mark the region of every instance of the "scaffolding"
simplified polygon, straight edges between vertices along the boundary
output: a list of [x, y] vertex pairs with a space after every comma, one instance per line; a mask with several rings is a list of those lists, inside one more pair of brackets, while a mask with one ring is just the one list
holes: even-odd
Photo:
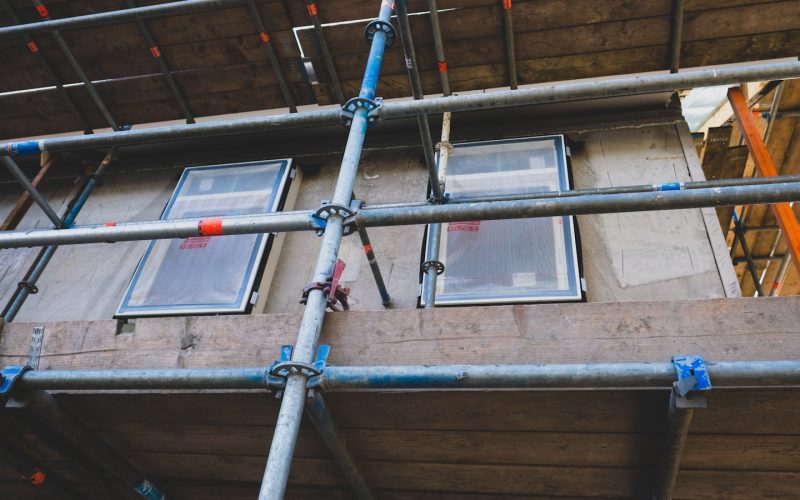
[[[358, 231], [365, 246], [370, 246], [366, 228], [385, 226], [452, 222], [791, 202], [800, 200], [800, 176], [637, 186], [447, 200], [427, 120], [429, 114], [446, 113], [446, 129], [438, 146], [444, 152], [449, 145], [449, 113], [462, 111], [620, 96], [705, 86], [800, 77], [800, 62], [758, 64], [729, 68], [678, 73], [684, 2], [676, 0], [671, 73], [564, 84], [452, 97], [434, 0], [428, 0], [444, 97], [424, 99], [405, 2], [382, 0], [377, 18], [365, 27], [370, 49], [360, 93], [336, 109], [191, 124], [195, 120], [165, 64], [160, 67], [189, 124], [0, 144], [2, 160], [51, 220], [55, 229], [0, 232], [0, 248], [46, 247], [2, 315], [11, 322], [58, 245], [240, 234], [315, 231], [322, 237], [312, 282], [326, 282], [333, 274], [343, 236]], [[659, 478], [653, 486], [653, 499], [668, 499], [672, 494], [693, 409], [701, 406], [701, 391], [714, 388], [800, 386], [800, 361], [754, 361], [707, 363], [699, 357], [677, 356], [668, 363], [544, 365], [327, 366], [328, 347], [318, 343], [330, 297], [321, 289], [310, 289], [295, 345], [284, 348], [280, 359], [269, 367], [216, 369], [38, 371], [28, 366], [5, 367], [0, 378], [0, 397], [27, 399], [30, 410], [42, 415], [55, 431], [90, 452], [108, 473], [119, 478], [145, 498], [162, 498], [162, 493], [123, 458], [63, 413], [47, 391], [269, 390], [281, 394], [281, 404], [259, 495], [260, 500], [283, 498], [287, 485], [291, 463], [303, 413], [310, 417], [358, 498], [376, 498], [348, 450], [324, 401], [324, 392], [356, 390], [549, 389], [654, 389], [670, 391], [666, 448]], [[316, 210], [218, 218], [211, 234], [207, 218], [75, 226], [75, 217], [120, 146], [344, 122], [350, 127], [333, 198]], [[367, 129], [375, 121], [405, 117], [417, 118], [427, 166], [431, 196], [426, 202], [368, 206], [354, 197], [353, 190]], [[10, 157], [90, 148], [112, 148], [65, 215], [57, 215]], [[135, 20], [143, 36], [157, 48], [143, 19], [247, 3], [260, 34], [267, 34], [252, 0], [191, 0], [0, 29], [0, 39]], [[383, 103], [376, 95], [383, 54], [399, 36], [406, 55], [414, 100]], [[511, 89], [517, 88], [510, 0], [503, 1]], [[290, 110], [296, 110], [268, 37], [261, 36]], [[308, 10], [321, 41], [329, 71], [335, 75], [314, 2], [308, 2]], [[374, 253], [368, 256], [384, 305], [390, 302]], [[425, 260], [425, 280], [436, 280], [438, 256], [430, 253]], [[338, 101], [344, 99], [338, 80], [335, 89]], [[399, 34], [392, 24], [393, 10], [398, 18]], [[110, 126], [119, 129], [106, 111]], [[433, 307], [434, 296], [425, 306]]]

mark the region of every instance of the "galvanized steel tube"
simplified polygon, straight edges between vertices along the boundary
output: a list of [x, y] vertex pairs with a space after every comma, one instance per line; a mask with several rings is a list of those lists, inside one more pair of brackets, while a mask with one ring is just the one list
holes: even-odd
[[[408, 225], [475, 220], [491, 220], [661, 210], [683, 209], [750, 204], [768, 204], [800, 200], [800, 182], [780, 183], [669, 191], [657, 191], [616, 194], [593, 194], [570, 197], [430, 205], [415, 204], [367, 207], [362, 209], [348, 222], [359, 223], [366, 227]], [[12, 248], [61, 244], [75, 244], [192, 237], [202, 235], [199, 228], [202, 219], [190, 219], [128, 223], [106, 226], [96, 225], [57, 230], [0, 231], [0, 248]], [[221, 218], [223, 235], [315, 230], [325, 227], [327, 232], [332, 226], [341, 225], [341, 218], [331, 217], [323, 227], [311, 211], [289, 212], [229, 217]], [[358, 162], [360, 151], [355, 149], [355, 142], [362, 143], [363, 138], [354, 140], [354, 147], [345, 151], [345, 160]], [[353, 190], [338, 189], [333, 201], [349, 198]], [[342, 169], [341, 175], [351, 183], [355, 181], [355, 169]]]
[[[259, 494], [259, 500], [278, 500], [284, 497], [293, 455], [307, 394], [306, 384], [308, 377], [304, 371], [294, 370], [288, 376]], [[368, 124], [368, 110], [360, 106], [354, 113], [331, 204], [346, 207], [350, 205]], [[327, 306], [327, 297], [321, 289], [314, 289], [309, 292], [292, 358], [295, 363], [308, 364], [313, 361]], [[343, 235], [344, 219], [342, 213], [331, 213], [328, 215], [312, 282], [325, 282], [332, 277]], [[365, 99], [374, 99], [387, 40], [387, 32], [377, 28], [373, 36], [359, 97]], [[391, 24], [392, 1], [383, 0], [376, 23]]]
[[[58, 247], [54, 245], [48, 245], [41, 250], [23, 278], [24, 286], [18, 286], [3, 310], [2, 317], [7, 324], [12, 322], [28, 297], [33, 291], [36, 284], [49, 263]], [[78, 214], [85, 204], [89, 196], [97, 185], [99, 177], [104, 173], [116, 153], [116, 146], [103, 158], [92, 176], [86, 182], [72, 205], [62, 219], [59, 219], [59, 226], [71, 227], [76, 219]]]
[[240, 5], [249, 0], [183, 0], [174, 2], [106, 12], [55, 20], [18, 25], [0, 28], [0, 40], [4, 40], [18, 36], [50, 32], [56, 30], [67, 30], [93, 27], [126, 22], [142, 19], [173, 16], [218, 9]]
[[682, 43], [685, 14], [685, 0], [673, 0], [671, 27], [670, 68], [670, 73], [677, 73], [680, 68], [680, 63], [682, 48]]
[[441, 80], [442, 92], [445, 97], [451, 95], [447, 65], [447, 62], [444, 49], [441, 30], [439, 22], [438, 11], [436, 0], [427, 0], [436, 55], [439, 75]]
[[665, 435], [664, 451], [661, 466], [657, 474], [652, 496], [652, 500], [671, 500], [677, 480], [681, 461], [685, 447], [693, 415], [693, 409], [677, 407], [675, 393], [671, 392], [669, 401], [667, 419], [667, 427]]
[[359, 500], [372, 500], [377, 498], [372, 492], [351, 454], [347, 448], [345, 440], [326, 405], [323, 396], [315, 391], [313, 395], [309, 397], [305, 407], [305, 413], [309, 418], [336, 462], [339, 466], [348, 483]]
[[[433, 114], [559, 102], [668, 91], [715, 85], [738, 84], [744, 82], [795, 78], [800, 77], [800, 61], [757, 64], [732, 68], [706, 69], [687, 72], [554, 84], [516, 90], [383, 103], [381, 110], [382, 119], [391, 119], [415, 116], [419, 113]], [[0, 155], [28, 155], [48, 151], [52, 152], [154, 142], [160, 141], [206, 137], [297, 127], [336, 124], [341, 122], [339, 109], [208, 122], [191, 125], [180, 125], [93, 135], [64, 137], [0, 144]]]
[[[400, 38], [402, 42], [412, 93], [412, 97], [416, 100], [422, 100], [424, 96], [408, 15], [406, 0], [397, 0], [396, 7]], [[444, 196], [443, 186], [439, 181], [434, 153], [434, 148], [427, 114], [418, 114], [417, 119], [425, 162], [434, 199], [441, 200]]]
[[48, 202], [34, 186], [25, 174], [13, 159], [9, 157], [0, 157], [0, 161], [4, 164], [12, 175], [52, 222], [56, 228], [62, 228], [62, 223], [61, 218], [57, 215]]
[[[312, 380], [311, 386], [327, 391], [376, 390], [523, 389], [527, 390], [566, 389], [608, 389], [613, 388], [670, 389], [677, 376], [673, 363], [595, 363], [591, 364], [467, 365], [353, 366], [328, 366], [320, 379]], [[20, 391], [42, 390], [75, 391], [125, 390], [144, 391], [185, 390], [264, 390], [282, 388], [282, 380], [268, 376], [268, 369], [261, 367], [246, 368], [160, 369], [125, 370], [117, 369], [95, 370], [57, 370], [29, 371], [23, 374], [14, 389]], [[800, 387], [800, 360], [775, 360], [767, 361], [706, 362], [714, 388], [773, 387]]]

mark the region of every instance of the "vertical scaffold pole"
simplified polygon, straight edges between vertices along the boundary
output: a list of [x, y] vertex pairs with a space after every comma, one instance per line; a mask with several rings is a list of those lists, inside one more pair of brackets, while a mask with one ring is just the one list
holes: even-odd
[[[283, 498], [286, 489], [291, 463], [306, 400], [308, 375], [304, 370], [296, 369], [289, 372], [285, 387], [259, 495], [259, 500], [278, 500]], [[348, 207], [351, 199], [369, 120], [367, 106], [359, 105], [354, 111], [346, 146], [333, 198], [329, 205]], [[389, 38], [396, 38], [391, 24], [392, 0], [382, 0], [379, 17], [368, 25], [367, 32], [372, 38], [371, 47], [359, 97], [350, 101], [356, 103], [374, 100], [385, 48]], [[313, 360], [324, 317], [328, 299], [321, 289], [314, 289], [309, 292], [297, 340], [292, 356], [292, 362], [299, 365], [310, 364]], [[339, 212], [329, 212], [314, 273], [313, 282], [324, 282], [332, 276], [343, 234], [344, 216]]]
[[[424, 306], [427, 310], [434, 308], [438, 275], [445, 270], [439, 259], [439, 252], [441, 241], [442, 223], [429, 224], [427, 236], [428, 239], [423, 273]], [[450, 112], [443, 113], [441, 140], [437, 145], [439, 152], [437, 167], [437, 172], [440, 183], [444, 187], [447, 164], [452, 147], [449, 141], [452, 116]]]

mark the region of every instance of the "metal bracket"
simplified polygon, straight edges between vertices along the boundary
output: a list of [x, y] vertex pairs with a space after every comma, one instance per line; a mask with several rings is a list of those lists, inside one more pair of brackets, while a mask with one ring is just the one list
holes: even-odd
[[315, 223], [317, 235], [321, 236], [324, 232], [327, 226], [327, 219], [332, 215], [337, 215], [345, 219], [343, 229], [343, 236], [348, 236], [358, 230], [352, 220], [363, 205], [362, 200], [352, 199], [349, 206], [333, 204], [328, 200], [323, 200], [320, 208], [315, 211], [311, 216], [311, 220]]
[[11, 392], [15, 384], [24, 373], [33, 369], [29, 366], [25, 365], [26, 366], [9, 366], [4, 368], [0, 374], [0, 396], [8, 396]]
[[370, 125], [381, 119], [381, 112], [382, 98], [377, 96], [374, 100], [362, 97], [355, 97], [348, 100], [342, 107], [340, 111], [340, 116], [343, 121], [345, 126], [349, 127], [352, 123], [355, 114], [358, 109], [362, 108], [367, 111], [367, 118]]
[[397, 36], [396, 31], [392, 24], [378, 19], [372, 21], [366, 26], [364, 35], [367, 42], [371, 43], [376, 33], [381, 31], [386, 33], [386, 48], [391, 48], [396, 41]]
[[712, 386], [705, 363], [703, 358], [699, 356], [685, 355], [687, 356], [672, 356], [672, 362], [676, 369], [677, 381], [673, 383], [673, 393], [675, 397], [675, 403], [677, 408], [687, 409], [696, 408], [706, 408], [706, 400], [702, 395], [698, 395], [697, 392], [710, 390]]
[[345, 263], [338, 258], [332, 275], [328, 276], [327, 280], [323, 282], [314, 282], [310, 283], [304, 287], [300, 303], [306, 304], [311, 290], [320, 290], [326, 298], [327, 303], [327, 307], [334, 311], [344, 311], [349, 310], [348, 298], [350, 290], [349, 288], [343, 287], [339, 284], [340, 279], [345, 267]]
[[40, 356], [45, 328], [44, 326], [34, 326], [31, 339], [31, 342], [28, 353], [27, 365], [33, 369], [38, 369]]
[[20, 281], [18, 284], [18, 288], [22, 289], [24, 288], [28, 290], [29, 294], [33, 295], [38, 293], [38, 288], [33, 282], [27, 281]]
[[427, 261], [422, 264], [422, 270], [425, 275], [432, 267], [436, 269], [437, 275], [442, 275], [445, 270], [445, 266], [442, 262], [438, 261]]
[[[286, 380], [290, 375], [300, 373], [305, 374], [308, 379], [308, 383], [309, 389], [320, 385], [323, 372], [327, 365], [327, 360], [331, 350], [331, 345], [322, 344], [318, 348], [317, 354], [315, 360], [312, 364], [304, 363], [291, 360], [294, 346], [288, 345], [281, 346], [281, 355], [280, 359], [274, 362], [269, 370], [268, 376], [270, 380], [268, 380], [270, 386], [284, 386]], [[276, 394], [279, 399], [282, 395], [282, 389], [279, 389]]]

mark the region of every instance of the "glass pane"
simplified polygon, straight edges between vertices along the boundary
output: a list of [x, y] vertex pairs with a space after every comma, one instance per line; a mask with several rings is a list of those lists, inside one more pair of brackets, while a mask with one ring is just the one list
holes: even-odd
[[[245, 310], [266, 241], [265, 234], [251, 234], [152, 241], [137, 269], [117, 314], [132, 316], [202, 312], [233, 312]], [[189, 168], [185, 170], [165, 211], [162, 220], [269, 213], [277, 208], [288, 165], [287, 160], [221, 166]]]
[[[546, 218], [464, 222], [443, 224], [439, 259], [445, 264], [445, 272], [437, 279], [436, 304], [460, 303], [521, 302], [527, 301], [581, 299], [577, 283], [577, 262], [571, 216]], [[562, 136], [546, 137], [456, 145], [448, 160], [445, 188], [452, 198], [497, 195], [522, 194], [569, 189]]]

